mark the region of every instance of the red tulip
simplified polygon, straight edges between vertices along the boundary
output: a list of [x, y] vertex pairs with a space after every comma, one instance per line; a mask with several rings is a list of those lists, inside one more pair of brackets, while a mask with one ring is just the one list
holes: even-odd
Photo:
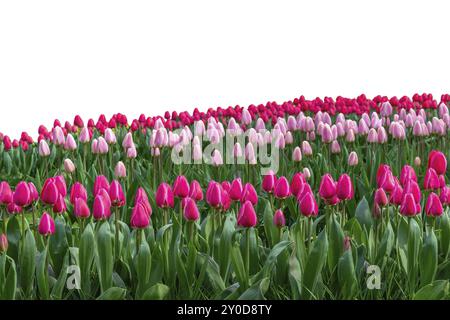
[[6, 181], [2, 181], [0, 184], [0, 204], [5, 205], [7, 205], [13, 201], [13, 194], [11, 189], [9, 185]]
[[16, 205], [21, 207], [28, 206], [30, 203], [31, 198], [30, 191], [29, 187], [27, 183], [23, 181], [22, 181], [18, 183], [18, 184], [13, 195], [13, 201]]
[[93, 215], [96, 220], [100, 220], [109, 218], [111, 214], [110, 206], [110, 202], [105, 197], [100, 194], [99, 194], [95, 196], [93, 206]]
[[290, 194], [290, 188], [288, 180], [283, 176], [282, 176], [276, 181], [275, 185], [274, 192], [275, 197], [279, 199], [283, 199], [287, 198]]
[[90, 215], [90, 210], [86, 202], [83, 198], [76, 198], [74, 204], [74, 213], [77, 218], [88, 218]]
[[110, 186], [109, 191], [109, 197], [111, 201], [111, 206], [121, 207], [125, 205], [125, 196], [121, 185], [119, 181], [115, 180], [113, 180]]
[[40, 220], [38, 227], [38, 231], [41, 235], [46, 236], [50, 235], [55, 233], [55, 224], [53, 218], [46, 212], [44, 212]]
[[217, 208], [221, 206], [222, 202], [222, 197], [221, 186], [216, 182], [215, 181], [211, 181], [208, 186], [206, 194], [206, 202], [212, 207]]
[[174, 196], [171, 188], [169, 184], [168, 184], [164, 182], [159, 185], [157, 189], [155, 198], [156, 204], [159, 208], [169, 208], [169, 207], [173, 208], [174, 206]]
[[337, 195], [340, 200], [348, 200], [353, 198], [354, 194], [353, 186], [352, 181], [349, 175], [345, 174], [342, 174], [338, 180], [336, 189], [337, 191]]
[[390, 195], [389, 201], [390, 203], [398, 206], [399, 204], [400, 206], [403, 198], [403, 188], [399, 185], [401, 184], [396, 184], [396, 186], [393, 191]]
[[424, 185], [423, 185], [425, 190], [436, 190], [440, 188], [440, 185], [439, 178], [436, 171], [432, 168], [428, 168], [430, 169], [427, 169], [424, 179]]
[[386, 193], [383, 188], [378, 188], [375, 192], [374, 198], [374, 202], [381, 207], [386, 206], [388, 203], [388, 199]]
[[100, 175], [96, 177], [94, 184], [93, 191], [93, 195], [95, 196], [99, 193], [101, 189], [105, 189], [108, 193], [110, 186], [110, 185], [107, 178], [105, 176], [101, 175]]
[[285, 226], [286, 224], [286, 220], [284, 215], [281, 209], [278, 209], [275, 213], [273, 218], [273, 222], [276, 227], [280, 228]]
[[86, 203], [87, 199], [87, 192], [84, 186], [79, 182], [74, 182], [76, 183], [72, 186], [70, 194], [70, 201], [74, 206], [76, 198], [80, 198], [83, 199]]
[[318, 206], [316, 201], [312, 193], [310, 192], [305, 192], [302, 197], [299, 200], [298, 198], [300, 213], [303, 215], [307, 217], [313, 216], [317, 216], [318, 212]]
[[425, 207], [425, 211], [428, 217], [429, 216], [441, 216], [443, 212], [443, 207], [438, 195], [433, 192], [428, 196], [428, 198]]
[[189, 194], [189, 184], [185, 176], [181, 175], [176, 178], [173, 186], [173, 190], [174, 196], [181, 198], [184, 198], [188, 196]]
[[319, 194], [322, 199], [327, 200], [333, 199], [336, 195], [336, 184], [331, 175], [329, 174], [325, 174], [322, 178], [319, 188]]
[[195, 200], [189, 197], [182, 199], [185, 200], [183, 213], [186, 220], [190, 221], [194, 221], [198, 220], [200, 215]]
[[229, 195], [231, 199], [231, 200], [236, 201], [240, 200], [240, 199], [242, 195], [243, 187], [242, 183], [241, 178], [237, 178], [232, 181], [231, 186], [229, 191]]
[[269, 171], [264, 177], [262, 183], [262, 189], [268, 193], [272, 193], [275, 186], [276, 177], [273, 171]]
[[41, 201], [45, 204], [54, 206], [57, 201], [59, 196], [59, 192], [54, 179], [50, 178], [45, 181], [45, 182], [41, 192]]
[[302, 190], [303, 186], [306, 182], [306, 180], [303, 174], [304, 173], [295, 173], [291, 181], [290, 188], [291, 191], [293, 195], [297, 197], [300, 191]]
[[131, 218], [131, 227], [137, 229], [143, 229], [149, 226], [150, 222], [150, 216], [144, 206], [140, 201], [139, 204], [138, 202], [134, 208], [133, 207]]
[[190, 192], [189, 196], [196, 201], [200, 201], [203, 200], [203, 191], [198, 181], [196, 180], [192, 180], [189, 188]]
[[410, 193], [406, 193], [404, 196], [400, 209], [400, 213], [405, 216], [413, 216], [420, 212], [420, 205], [417, 204], [415, 200], [413, 195]]
[[243, 227], [248, 228], [256, 226], [257, 222], [257, 218], [256, 213], [253, 206], [251, 202], [247, 200], [242, 204], [238, 214], [237, 223], [238, 225]]
[[256, 205], [258, 201], [258, 196], [256, 192], [256, 191], [251, 183], [246, 183], [244, 186], [243, 191], [241, 197], [241, 203], [243, 203], [248, 200], [249, 201], [253, 204], [251, 205]]
[[439, 176], [440, 175], [445, 174], [447, 169], [447, 161], [445, 156], [442, 152], [434, 150], [429, 153], [428, 162], [428, 168], [433, 168]]

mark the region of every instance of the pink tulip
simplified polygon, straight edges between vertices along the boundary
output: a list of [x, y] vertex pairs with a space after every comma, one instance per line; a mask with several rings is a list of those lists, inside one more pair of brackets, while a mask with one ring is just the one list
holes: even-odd
[[27, 183], [23, 181], [22, 181], [18, 183], [18, 184], [13, 195], [13, 200], [14, 204], [21, 207], [28, 206], [30, 203], [31, 198], [30, 193], [29, 187]]
[[286, 220], [284, 215], [281, 209], [277, 209], [275, 213], [273, 218], [273, 222], [276, 227], [281, 228], [285, 226], [286, 224]]
[[414, 196], [410, 193], [406, 193], [404, 196], [400, 209], [400, 213], [405, 216], [413, 216], [419, 213], [420, 211], [420, 205], [417, 204], [414, 198]]
[[190, 198], [194, 199], [195, 201], [199, 201], [203, 200], [203, 191], [201, 187], [199, 182], [196, 180], [192, 180], [190, 184], [189, 190], [190, 190], [189, 194]]
[[89, 142], [90, 140], [90, 136], [89, 129], [87, 127], [83, 127], [80, 133], [79, 137], [79, 141], [84, 144]]
[[299, 207], [300, 213], [304, 216], [308, 217], [313, 216], [317, 216], [318, 212], [318, 206], [316, 201], [312, 192], [304, 192], [301, 198], [298, 198]]
[[233, 201], [238, 201], [241, 199], [243, 188], [242, 182], [241, 178], [237, 178], [232, 181], [231, 186], [229, 192], [230, 199]]
[[45, 182], [41, 192], [41, 201], [45, 204], [54, 206], [57, 201], [59, 196], [59, 192], [55, 182], [53, 178], [48, 178]]
[[39, 143], [38, 152], [41, 157], [45, 157], [49, 156], [51, 152], [49, 147], [46, 141], [45, 140], [41, 140]]
[[117, 207], [121, 207], [125, 205], [125, 196], [123, 191], [122, 186], [119, 181], [115, 180], [113, 180], [110, 186], [109, 191], [109, 197], [111, 201], [111, 205]]
[[352, 181], [349, 175], [345, 174], [344, 174], [339, 177], [337, 184], [336, 191], [337, 189], [337, 195], [340, 200], [347, 200], [352, 199], [354, 195], [354, 191]]
[[0, 254], [7, 252], [8, 248], [8, 240], [6, 234], [0, 234]]
[[169, 208], [169, 207], [173, 208], [174, 206], [174, 196], [171, 187], [167, 183], [163, 182], [158, 187], [156, 192], [155, 201], [157, 206], [161, 208]]
[[117, 142], [117, 139], [114, 133], [111, 128], [107, 128], [105, 131], [105, 139], [106, 141], [109, 145], [114, 144]]
[[440, 188], [440, 185], [439, 178], [436, 172], [433, 168], [428, 168], [430, 169], [427, 169], [424, 179], [424, 183], [423, 186], [425, 190], [436, 190]]
[[294, 151], [293, 152], [292, 158], [294, 162], [300, 162], [302, 159], [302, 155], [300, 147], [295, 147]]
[[290, 189], [292, 193], [295, 197], [297, 197], [299, 193], [303, 188], [303, 185], [306, 184], [306, 180], [303, 173], [295, 173], [291, 181], [290, 185]]
[[428, 168], [433, 168], [439, 176], [440, 175], [445, 174], [447, 169], [447, 161], [445, 156], [442, 152], [434, 150], [429, 153], [428, 162]]
[[87, 192], [84, 186], [79, 182], [74, 182], [76, 183], [72, 186], [70, 196], [70, 201], [74, 206], [76, 198], [80, 198], [83, 199], [86, 203], [87, 199]]
[[276, 181], [275, 185], [274, 192], [275, 197], [279, 199], [283, 199], [287, 198], [290, 194], [290, 188], [288, 180], [283, 176], [282, 176]]
[[243, 188], [242, 194], [241, 197], [241, 203], [243, 203], [247, 201], [249, 201], [253, 204], [251, 205], [256, 205], [258, 202], [258, 196], [256, 192], [256, 191], [251, 183], [246, 183]]
[[99, 194], [95, 196], [93, 204], [93, 215], [94, 219], [99, 220], [108, 219], [111, 215], [111, 210], [109, 201], [103, 196]]
[[106, 141], [103, 137], [99, 137], [98, 139], [97, 150], [99, 154], [104, 154], [108, 153], [109, 149], [108, 143]]
[[39, 194], [33, 182], [28, 182], [28, 186], [30, 191], [30, 204], [31, 204], [39, 199]]
[[142, 203], [137, 203], [133, 209], [132, 212], [131, 219], [130, 223], [132, 228], [139, 229], [144, 229], [148, 227], [150, 223], [150, 216]]
[[64, 162], [64, 168], [66, 173], [70, 174], [74, 172], [76, 168], [75, 167], [74, 163], [69, 159], [65, 159]]
[[417, 183], [413, 180], [411, 180], [407, 182], [407, 183], [404, 187], [403, 194], [403, 198], [405, 194], [410, 193], [412, 194], [414, 198], [416, 203], [420, 203], [421, 199], [421, 192], [420, 188]]
[[126, 168], [123, 162], [121, 161], [119, 161], [116, 165], [114, 171], [115, 177], [119, 179], [121, 178], [125, 178], [127, 176], [126, 169]]
[[397, 183], [394, 189], [390, 195], [389, 202], [392, 204], [397, 205], [401, 205], [401, 204], [403, 197], [403, 188], [398, 184]]
[[90, 215], [90, 210], [86, 202], [83, 198], [77, 198], [75, 199], [74, 208], [74, 213], [77, 218], [88, 218]]
[[53, 218], [46, 212], [44, 212], [40, 220], [38, 227], [38, 231], [41, 235], [46, 236], [48, 236], [55, 233], [55, 224]]
[[388, 200], [385, 190], [382, 188], [378, 188], [375, 192], [374, 198], [374, 202], [381, 207], [385, 206], [389, 203]]
[[266, 175], [265, 174], [262, 183], [262, 189], [268, 193], [272, 193], [274, 189], [275, 185], [276, 177], [273, 171], [271, 170], [269, 170]]
[[98, 175], [100, 176], [97, 176], [94, 182], [93, 193], [94, 196], [98, 194], [101, 189], [105, 189], [108, 193], [110, 186], [110, 185], [107, 178], [103, 175]]
[[356, 152], [354, 151], [353, 151], [349, 154], [348, 161], [348, 165], [351, 167], [358, 165], [358, 156]]
[[200, 216], [198, 208], [196, 203], [195, 200], [189, 197], [185, 197], [187, 198], [184, 198], [185, 202], [184, 206], [183, 213], [184, 216], [187, 221], [194, 221], [198, 220]]
[[440, 199], [438, 195], [433, 192], [428, 196], [428, 198], [425, 207], [425, 211], [428, 217], [429, 216], [441, 216], [443, 212], [443, 207]]
[[336, 196], [336, 184], [331, 175], [329, 174], [325, 174], [322, 178], [319, 188], [319, 194], [322, 199], [327, 200], [331, 200], [332, 198]]
[[0, 184], [0, 204], [5, 205], [7, 205], [13, 201], [13, 194], [11, 189], [9, 185], [6, 181], [2, 181]]
[[59, 195], [57, 200], [53, 207], [53, 211], [54, 213], [58, 213], [60, 214], [66, 212], [67, 208], [65, 200], [63, 196], [61, 195]]
[[256, 213], [252, 204], [250, 201], [245, 201], [241, 206], [240, 210], [238, 215], [237, 224], [242, 227], [248, 228], [256, 226], [257, 222], [257, 218]]
[[177, 177], [174, 182], [173, 189], [173, 193], [175, 197], [184, 198], [188, 196], [189, 196], [189, 184], [185, 176], [181, 175], [182, 176], [177, 176]]
[[64, 144], [64, 149], [67, 150], [72, 151], [77, 149], [77, 145], [75, 141], [75, 140], [71, 134], [68, 134], [66, 140]]
[[311, 146], [308, 141], [303, 141], [302, 144], [302, 151], [304, 156], [312, 156], [313, 152]]
[[134, 146], [134, 144], [131, 132], [128, 132], [125, 136], [122, 143], [122, 146], [125, 150], [130, 148]]
[[146, 214], [150, 217], [152, 214], [152, 209], [147, 195], [145, 191], [142, 187], [139, 187], [136, 193], [135, 200], [135, 206], [136, 208], [137, 204], [141, 204], [144, 209]]
[[404, 187], [409, 180], [413, 180], [417, 182], [417, 177], [415, 171], [412, 166], [406, 165], [402, 168], [400, 175], [400, 182]]

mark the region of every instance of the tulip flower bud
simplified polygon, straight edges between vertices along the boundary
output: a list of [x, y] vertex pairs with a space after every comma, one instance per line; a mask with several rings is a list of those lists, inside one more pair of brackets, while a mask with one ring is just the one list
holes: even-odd
[[30, 193], [29, 187], [27, 183], [23, 181], [22, 181], [18, 183], [18, 184], [13, 195], [13, 200], [14, 204], [21, 207], [28, 206], [30, 203], [31, 198]]
[[8, 240], [6, 234], [0, 234], [0, 254], [5, 253], [7, 252], [8, 246]]
[[283, 199], [287, 198], [290, 194], [290, 188], [288, 180], [283, 176], [281, 176], [275, 183], [274, 193], [275, 197], [279, 199]]
[[108, 219], [111, 215], [111, 211], [109, 199], [106, 199], [103, 195], [99, 194], [95, 196], [93, 204], [93, 215], [94, 219], [99, 220]]
[[174, 204], [174, 195], [171, 188], [167, 183], [163, 182], [158, 186], [155, 197], [156, 205], [161, 208], [166, 208], [170, 207], [173, 208]]
[[130, 148], [135, 146], [134, 145], [132, 134], [131, 132], [128, 132], [125, 136], [122, 143], [122, 146], [125, 150]]
[[148, 227], [150, 223], [150, 216], [142, 203], [138, 202], [135, 206], [132, 211], [131, 219], [130, 223], [132, 228], [139, 229], [143, 229]]
[[117, 139], [114, 133], [111, 128], [107, 128], [105, 131], [105, 140], [109, 145], [114, 144], [117, 142]]
[[339, 154], [341, 152], [341, 148], [338, 141], [336, 140], [334, 140], [331, 144], [331, 150], [332, 154]]
[[349, 129], [346, 134], [346, 138], [345, 138], [347, 142], [351, 142], [350, 143], [355, 141], [355, 134], [353, 129]]
[[91, 145], [91, 151], [93, 154], [97, 154], [99, 153], [98, 146], [98, 141], [97, 139], [93, 139]]
[[56, 213], [60, 214], [66, 212], [67, 208], [65, 201], [65, 198], [61, 195], [59, 195], [57, 200], [53, 207], [53, 212]]
[[87, 127], [83, 127], [80, 133], [79, 137], [79, 141], [84, 144], [89, 143], [90, 139], [90, 135], [89, 130]]
[[221, 206], [222, 202], [222, 196], [221, 187], [217, 182], [213, 181], [211, 181], [208, 186], [206, 194], [206, 202], [212, 207], [217, 208]]
[[311, 147], [308, 141], [303, 141], [302, 144], [302, 151], [304, 156], [312, 156], [313, 152]]
[[74, 169], [76, 169], [74, 164], [71, 160], [67, 158], [67, 159], [64, 160], [64, 168], [66, 173], [71, 174], [76, 170]]
[[425, 207], [425, 211], [428, 217], [429, 216], [441, 216], [443, 212], [443, 207], [441, 201], [439, 197], [436, 193], [432, 192], [428, 197]]
[[182, 199], [186, 201], [185, 202], [184, 206], [183, 213], [184, 216], [187, 221], [194, 221], [198, 220], [200, 216], [198, 208], [194, 199], [188, 197], [184, 199]]
[[85, 188], [81, 183], [77, 182], [75, 182], [71, 189], [70, 196], [70, 201], [74, 206], [76, 198], [80, 198], [84, 200], [85, 201], [87, 201], [87, 192]]
[[303, 167], [303, 175], [306, 180], [309, 180], [311, 176], [311, 174], [309, 168], [305, 167], [304, 169]]
[[254, 187], [251, 183], [246, 183], [243, 188], [242, 194], [241, 197], [241, 203], [244, 203], [245, 201], [249, 201], [254, 205], [256, 205], [258, 202], [258, 196]]
[[331, 175], [330, 174], [326, 174], [322, 177], [321, 182], [319, 188], [319, 196], [325, 200], [330, 199], [336, 196], [336, 184]]
[[348, 200], [353, 198], [354, 194], [353, 186], [352, 181], [349, 175], [345, 174], [344, 174], [339, 177], [337, 184], [336, 191], [337, 189], [337, 195], [340, 200]]
[[98, 194], [99, 193], [101, 189], [104, 189], [108, 192], [110, 188], [110, 185], [107, 178], [103, 175], [100, 175], [96, 177], [94, 182], [93, 191], [94, 196]]
[[74, 213], [77, 218], [88, 218], [90, 215], [90, 210], [86, 202], [83, 198], [76, 198], [74, 202]]
[[300, 147], [296, 146], [293, 152], [292, 158], [294, 162], [300, 162], [302, 159], [302, 155]]
[[46, 236], [48, 236], [55, 233], [55, 224], [53, 218], [46, 212], [44, 212], [40, 220], [38, 227], [38, 231], [41, 235]]
[[378, 188], [375, 192], [374, 198], [374, 202], [380, 206], [381, 207], [386, 206], [388, 203], [388, 199], [386, 194], [383, 188]]
[[174, 182], [173, 189], [174, 196], [181, 198], [185, 198], [185, 197], [189, 196], [189, 184], [185, 176], [181, 175], [182, 176], [177, 176], [177, 177]]
[[273, 222], [276, 227], [281, 228], [285, 226], [286, 224], [286, 220], [284, 215], [281, 209], [277, 209], [275, 213], [273, 218]]
[[125, 205], [125, 198], [123, 190], [121, 185], [119, 181], [115, 180], [113, 180], [111, 184], [109, 190], [109, 194], [108, 192], [111, 202], [112, 206], [114, 206], [121, 207]]
[[436, 190], [440, 188], [440, 185], [439, 178], [436, 172], [433, 168], [428, 168], [430, 169], [427, 169], [424, 179], [424, 184], [423, 186], [425, 190]]
[[39, 145], [39, 155], [42, 157], [46, 157], [50, 155], [51, 153], [50, 149], [46, 141], [44, 140], [40, 140]]
[[352, 151], [349, 155], [348, 160], [348, 164], [350, 167], [357, 166], [358, 164], [358, 156], [356, 152], [354, 151]]
[[445, 156], [442, 152], [434, 150], [429, 153], [428, 162], [428, 168], [433, 168], [439, 176], [440, 175], [445, 174], [447, 169], [447, 161]]
[[221, 153], [220, 154], [219, 150], [215, 149], [213, 152], [212, 157], [212, 164], [215, 166], [219, 166], [223, 164], [223, 159]]
[[195, 201], [199, 201], [203, 200], [203, 191], [198, 181], [196, 180], [192, 180], [190, 184], [189, 190], [190, 190], [189, 194], [190, 198], [194, 199]]
[[377, 143], [378, 141], [378, 136], [377, 131], [373, 128], [371, 128], [368, 134], [367, 138], [367, 142], [370, 143]]
[[272, 193], [274, 189], [275, 185], [276, 177], [273, 171], [271, 170], [269, 170], [266, 175], [265, 174], [262, 183], [262, 189], [268, 193]]
[[420, 211], [420, 205], [415, 201], [414, 196], [410, 193], [406, 193], [403, 198], [402, 203], [400, 207], [400, 213], [405, 216], [413, 216], [419, 213]]
[[64, 149], [72, 151], [77, 149], [77, 145], [75, 141], [75, 140], [71, 134], [68, 134], [66, 140], [64, 144]]
[[245, 201], [240, 208], [237, 220], [237, 224], [242, 227], [248, 228], [256, 226], [257, 222], [257, 218], [256, 213], [252, 204], [250, 201]]
[[418, 157], [415, 157], [414, 161], [414, 165], [417, 167], [420, 167], [421, 165], [421, 161], [420, 157], [416, 156]]
[[[137, 156], [137, 151], [135, 147], [134, 146], [129, 148], [128, 147], [126, 154], [128, 159], [135, 159]], [[155, 152], [156, 154], [156, 149]]]
[[318, 212], [318, 206], [316, 201], [312, 192], [305, 192], [302, 196], [298, 198], [298, 201], [300, 213], [304, 216], [308, 217], [313, 216], [317, 216]]
[[241, 199], [243, 188], [242, 182], [241, 178], [237, 178], [232, 181], [229, 192], [229, 195], [232, 201], [237, 201]]
[[99, 154], [104, 154], [108, 153], [109, 148], [107, 143], [105, 139], [103, 137], [99, 137], [98, 140], [98, 146], [97, 144], [98, 149], [97, 149]]
[[6, 205], [10, 204], [13, 200], [13, 194], [8, 182], [4, 181], [3, 180], [0, 184], [0, 204], [2, 205]]
[[46, 180], [42, 189], [40, 198], [43, 203], [49, 205], [54, 206], [57, 201], [59, 196], [59, 192], [56, 184], [54, 178], [50, 178]]

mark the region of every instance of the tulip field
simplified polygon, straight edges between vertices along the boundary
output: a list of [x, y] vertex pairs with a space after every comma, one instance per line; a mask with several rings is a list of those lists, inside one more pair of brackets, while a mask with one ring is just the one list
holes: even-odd
[[115, 114], [109, 120], [103, 114], [96, 120], [76, 116], [72, 122], [55, 120], [52, 127], [39, 126], [36, 142], [26, 131], [16, 139], [0, 132], [0, 299], [74, 300], [95, 299], [187, 299], [192, 300], [229, 299], [331, 300], [340, 299], [450, 299], [450, 183], [446, 160], [450, 155], [450, 95], [443, 95], [439, 101], [429, 94], [416, 94], [411, 97], [360, 96], [353, 99], [340, 97], [309, 100], [302, 97], [280, 104], [273, 102], [245, 107], [240, 106], [145, 116], [130, 120], [123, 114]]

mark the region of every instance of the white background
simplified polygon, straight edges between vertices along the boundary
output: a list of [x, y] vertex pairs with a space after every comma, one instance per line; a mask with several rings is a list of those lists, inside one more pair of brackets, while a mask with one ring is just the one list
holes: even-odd
[[304, 95], [308, 98], [342, 95], [352, 97], [364, 93], [371, 97], [377, 94], [392, 95], [411, 95], [416, 92], [430, 92], [440, 97], [440, 93], [450, 93], [450, 1], [341, 1], [216, 1], [81, 1], [38, 1], [0, 1], [0, 131], [16, 138], [24, 129], [35, 137], [40, 123], [51, 126], [53, 119], [70, 120], [78, 113], [85, 119], [104, 113], [109, 116], [116, 112], [125, 112], [131, 119], [143, 112], [149, 115], [161, 114], [166, 110], [189, 110], [220, 106], [257, 104], [272, 100], [280, 102]]

